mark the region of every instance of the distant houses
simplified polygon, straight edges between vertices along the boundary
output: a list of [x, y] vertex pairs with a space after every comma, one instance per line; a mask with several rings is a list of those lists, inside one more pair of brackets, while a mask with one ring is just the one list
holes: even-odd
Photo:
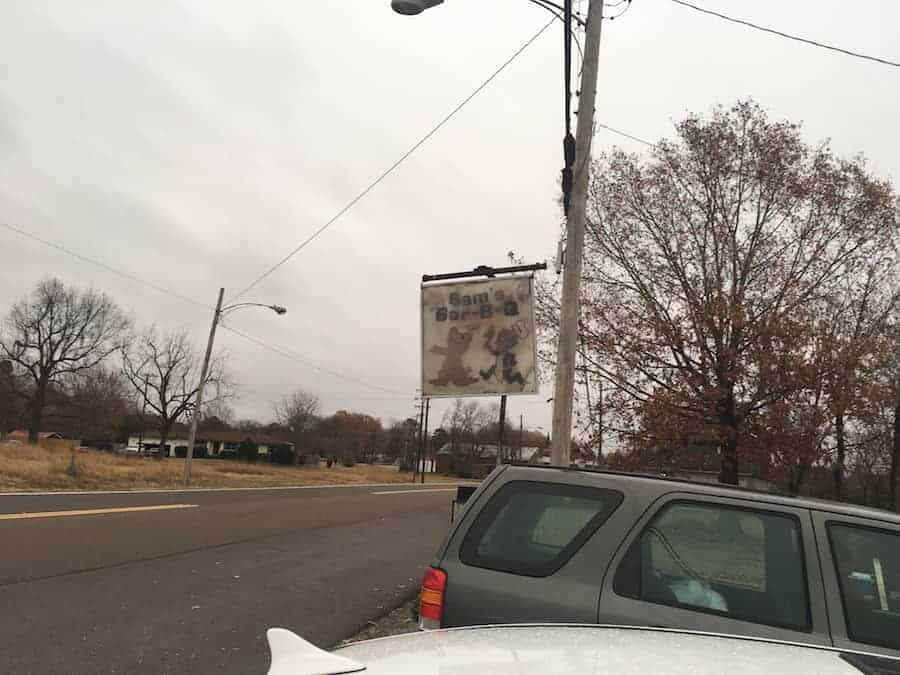
[[[480, 478], [485, 476], [497, 466], [499, 447], [494, 444], [475, 445], [470, 443], [458, 444], [445, 443], [437, 452], [435, 458], [435, 469], [437, 473], [448, 474], [464, 477]], [[519, 462], [535, 462], [540, 458], [541, 449], [537, 447], [504, 447], [504, 457], [506, 461]]]
[[[27, 441], [29, 435], [27, 430], [16, 429], [9, 433], [7, 437], [10, 440], [15, 440], [25, 442]], [[62, 435], [55, 432], [44, 431], [38, 433], [38, 441], [49, 440], [59, 440], [64, 439]]]
[[[280, 438], [265, 433], [240, 431], [199, 432], [195, 440], [194, 457], [235, 457], [242, 442], [248, 438], [257, 445], [257, 452], [260, 457], [268, 458], [277, 447], [293, 448], [293, 444]], [[128, 437], [127, 452], [136, 453], [157, 454], [160, 448], [161, 438], [157, 431], [141, 435], [132, 434]], [[185, 457], [188, 446], [188, 435], [180, 431], [167, 438], [163, 455], [169, 457]]]

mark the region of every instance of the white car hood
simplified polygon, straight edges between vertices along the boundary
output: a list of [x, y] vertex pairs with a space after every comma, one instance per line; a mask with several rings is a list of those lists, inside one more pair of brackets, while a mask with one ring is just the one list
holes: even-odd
[[296, 644], [292, 651], [287, 638], [280, 658], [277, 647], [273, 643], [273, 663], [268, 675], [303, 675], [360, 672], [370, 675], [473, 675], [481, 673], [496, 675], [647, 675], [651, 673], [682, 674], [773, 675], [778, 673], [828, 675], [860, 675], [860, 671], [842, 659], [837, 650], [722, 636], [650, 629], [588, 626], [540, 626], [515, 625], [441, 630], [397, 636], [351, 644], [330, 654], [321, 652], [288, 632], [284, 632], [320, 654], [336, 659], [331, 663]]

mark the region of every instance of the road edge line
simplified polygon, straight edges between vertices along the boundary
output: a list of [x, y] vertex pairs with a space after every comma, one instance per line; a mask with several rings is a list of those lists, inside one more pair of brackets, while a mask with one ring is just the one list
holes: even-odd
[[[401, 487], [414, 484], [396, 482], [389, 483], [328, 484], [312, 485], [268, 486], [236, 487], [227, 487], [217, 488], [209, 487], [187, 488], [153, 488], [134, 490], [121, 489], [113, 490], [20, 491], [0, 492], [0, 497], [31, 496], [55, 496], [129, 494], [191, 493], [219, 492], [260, 491], [346, 488]], [[459, 481], [427, 483], [423, 485], [434, 485], [455, 486], [461, 484], [474, 484], [470, 481], [463, 480]]]

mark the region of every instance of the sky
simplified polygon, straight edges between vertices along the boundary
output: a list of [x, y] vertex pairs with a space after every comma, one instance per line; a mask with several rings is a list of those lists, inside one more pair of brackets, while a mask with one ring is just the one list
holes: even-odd
[[[186, 327], [202, 346], [220, 285], [230, 298], [324, 224], [553, 17], [526, 0], [451, 0], [414, 18], [394, 14], [387, 0], [208, 0], [139, 2], [32, 0], [0, 5], [0, 221], [175, 293], [165, 294], [0, 227], [0, 312], [48, 276], [106, 291], [143, 326]], [[216, 338], [239, 388], [235, 416], [270, 420], [276, 399], [298, 387], [319, 395], [324, 414], [345, 408], [392, 420], [412, 415], [419, 374], [419, 282], [421, 275], [506, 264], [508, 251], [530, 262], [553, 260], [559, 231], [558, 183], [563, 129], [562, 25], [556, 22], [447, 124], [330, 228], [241, 299], [287, 306], [285, 317], [253, 308], [233, 313], [227, 324], [282, 353], [277, 353], [223, 329]], [[670, 136], [676, 119], [752, 96], [775, 118], [802, 122], [809, 143], [830, 139], [838, 155], [865, 154], [874, 173], [894, 179], [900, 174], [900, 69], [860, 60], [730, 24], [664, 0], [635, 0], [626, 15], [603, 24], [596, 120], [650, 141]], [[899, 61], [900, 4], [893, 0], [850, 3], [831, 0], [695, 0], [704, 7], [848, 49]], [[549, 432], [551, 383], [539, 395], [510, 397], [508, 416]], [[616, 145], [640, 153], [642, 145], [598, 128], [593, 152]], [[448, 402], [434, 401], [432, 428]]]

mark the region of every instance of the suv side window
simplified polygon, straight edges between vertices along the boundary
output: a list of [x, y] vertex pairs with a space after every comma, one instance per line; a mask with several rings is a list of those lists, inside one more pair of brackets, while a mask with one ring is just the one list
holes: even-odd
[[810, 630], [811, 624], [799, 522], [790, 516], [723, 505], [693, 502], [673, 502], [663, 508], [647, 526], [622, 560], [614, 579], [614, 590], [617, 594], [646, 601], [758, 623], [800, 630]]
[[833, 523], [828, 523], [828, 534], [837, 571], [847, 625], [848, 636], [856, 641], [900, 650], [900, 534], [887, 531]]
[[511, 481], [498, 490], [478, 516], [464, 538], [460, 551], [460, 560], [467, 565], [524, 575], [540, 577], [552, 574], [562, 567], [621, 503], [623, 496], [620, 492], [604, 489], [528, 481]]

